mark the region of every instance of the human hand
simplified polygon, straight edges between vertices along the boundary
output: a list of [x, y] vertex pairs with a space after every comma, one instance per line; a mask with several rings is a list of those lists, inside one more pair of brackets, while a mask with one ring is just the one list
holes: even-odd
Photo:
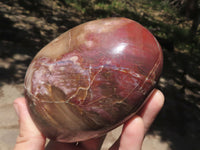
[[[124, 150], [141, 150], [142, 145], [145, 134], [157, 115], [162, 107], [164, 103], [164, 97], [162, 93], [158, 90], [154, 90], [150, 97], [148, 99], [146, 103], [140, 111], [132, 118], [124, 124], [122, 132], [120, 138], [111, 146], [110, 150], [119, 150], [117, 149]], [[19, 118], [19, 122], [20, 130], [16, 143], [14, 150], [44, 150], [45, 148], [46, 137], [39, 131], [33, 122], [28, 112], [25, 98], [19, 98], [14, 101], [14, 106]], [[81, 142], [77, 145], [76, 143], [62, 143], [54, 141], [50, 141], [47, 146], [45, 150], [56, 150], [54, 149], [61, 150], [99, 150], [103, 142], [105, 136]]]

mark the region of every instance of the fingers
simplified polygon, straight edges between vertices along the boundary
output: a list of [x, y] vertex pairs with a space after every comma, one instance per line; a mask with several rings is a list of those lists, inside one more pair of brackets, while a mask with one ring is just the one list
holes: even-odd
[[155, 119], [159, 112], [163, 106], [164, 102], [164, 96], [161, 91], [160, 91], [156, 89], [149, 95], [147, 102], [142, 109], [138, 114], [140, 116], [141, 116], [144, 122], [145, 132], [145, 134]]
[[47, 146], [45, 150], [54, 150], [58, 148], [60, 149], [58, 150], [100, 150], [102, 144], [105, 138], [105, 136], [100, 137], [96, 138], [81, 142], [77, 143], [62, 143], [54, 141], [50, 141]]
[[126, 123], [125, 123], [121, 136], [114, 144], [111, 148], [110, 150], [120, 150], [141, 150], [142, 145], [144, 137], [145, 134], [150, 126], [153, 122], [157, 115], [161, 109], [164, 103], [164, 97], [161, 91], [160, 91], [156, 89], [148, 96], [146, 104], [143, 107], [138, 113], [137, 116], [135, 116], [130, 120]]
[[121, 138], [120, 145], [119, 149], [122, 150], [140, 150], [143, 142], [144, 134], [144, 123], [141, 117], [137, 116], [134, 116], [136, 117], [132, 119], [127, 122], [124, 126], [124, 127]]
[[111, 150], [141, 150], [142, 145], [144, 136], [144, 123], [141, 117], [137, 116], [135, 116], [135, 117], [128, 121], [124, 126], [121, 136], [121, 138], [117, 141], [115, 143], [110, 149]]
[[101, 147], [106, 136], [101, 136], [103, 137], [96, 138], [82, 142], [82, 147], [86, 150], [100, 150]]
[[42, 135], [33, 122], [29, 114], [26, 104], [26, 102], [25, 98], [19, 98], [14, 101], [14, 107], [19, 118], [19, 123], [20, 129], [19, 134], [17, 138], [16, 144], [14, 150], [42, 150], [44, 149], [45, 141], [45, 137]]
[[[136, 116], [127, 122], [124, 126], [120, 141], [116, 142], [111, 148], [110, 150], [117, 150], [118, 148], [121, 150], [140, 150], [141, 148], [145, 132], [146, 132], [152, 123], [162, 107], [164, 103], [164, 97], [162, 93], [158, 90], [154, 90], [150, 96], [148, 98], [147, 102], [144, 106], [142, 110], [137, 114], [140, 116]], [[44, 149], [45, 139], [34, 124], [28, 112], [26, 105], [25, 99], [23, 98], [19, 98], [14, 101], [14, 106], [19, 117], [20, 132], [18, 137], [17, 139], [17, 143], [15, 147], [15, 150], [27, 150], [25, 149], [34, 150], [42, 150]], [[52, 149], [52, 147], [57, 148], [62, 146], [63, 148], [78, 149], [83, 149], [87, 150], [100, 149], [100, 147], [104, 139], [104, 137], [100, 137], [102, 138], [93, 139], [88, 141], [81, 142], [78, 146], [75, 146], [75, 144], [70, 144], [54, 142], [50, 142], [48, 147]]]

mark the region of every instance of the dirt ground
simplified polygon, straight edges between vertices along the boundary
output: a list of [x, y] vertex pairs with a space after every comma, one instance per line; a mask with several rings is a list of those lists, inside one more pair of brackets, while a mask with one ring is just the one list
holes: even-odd
[[[28, 8], [28, 3], [20, 4], [18, 0], [6, 1], [2, 0], [0, 3], [0, 121], [0, 150], [9, 150], [13, 149], [18, 132], [18, 121], [12, 105], [14, 99], [23, 96], [23, 79], [28, 65], [37, 51], [61, 33], [74, 26], [88, 20], [88, 18], [82, 16], [73, 9], [65, 9], [61, 6], [53, 3], [50, 5], [55, 7], [52, 9], [48, 9], [48, 4], [43, 5], [47, 7], [41, 7], [35, 12]], [[169, 52], [164, 49], [165, 63], [163, 73], [158, 88], [162, 90], [165, 95], [166, 99], [165, 105], [161, 112], [155, 121], [145, 138], [142, 150], [200, 150], [200, 100], [200, 80], [199, 76], [200, 72], [200, 59], [199, 57], [177, 52]], [[116, 140], [120, 133], [121, 126], [108, 134], [102, 149], [107, 150], [110, 144]]]

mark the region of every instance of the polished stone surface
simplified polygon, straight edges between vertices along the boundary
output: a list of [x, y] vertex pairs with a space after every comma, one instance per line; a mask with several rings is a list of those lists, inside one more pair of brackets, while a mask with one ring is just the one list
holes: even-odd
[[139, 108], [143, 105], [147, 96], [151, 91], [155, 85], [161, 73], [163, 60], [161, 47], [152, 34], [145, 28], [136, 22], [125, 18], [111, 18], [92, 21], [78, 26], [64, 33], [46, 46], [37, 54], [28, 69], [25, 80], [25, 88], [26, 96], [30, 110], [31, 115], [38, 126], [46, 136], [59, 141], [70, 142], [85, 140], [89, 138], [99, 136], [121, 124], [136, 113]]

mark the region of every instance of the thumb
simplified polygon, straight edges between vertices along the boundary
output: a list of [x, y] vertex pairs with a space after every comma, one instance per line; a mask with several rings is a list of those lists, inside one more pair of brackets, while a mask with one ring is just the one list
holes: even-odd
[[25, 98], [19, 98], [14, 101], [14, 107], [18, 116], [19, 120], [19, 125], [20, 129], [19, 134], [17, 138], [16, 144], [14, 150], [44, 150], [45, 141], [45, 137], [42, 135], [33, 122], [29, 114], [27, 107]]

